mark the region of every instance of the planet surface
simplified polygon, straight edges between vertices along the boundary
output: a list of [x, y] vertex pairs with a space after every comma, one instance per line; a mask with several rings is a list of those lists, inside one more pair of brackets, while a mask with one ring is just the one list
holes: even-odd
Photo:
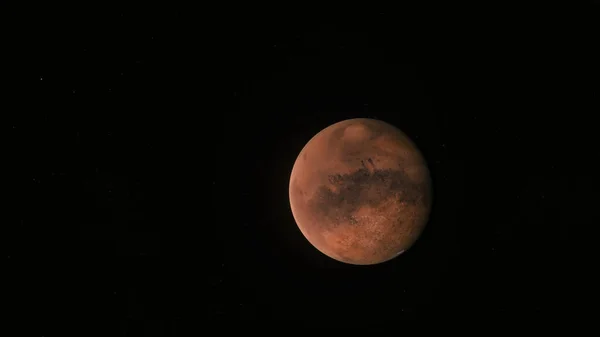
[[408, 250], [420, 236], [428, 220], [432, 201], [431, 181], [426, 162], [417, 147], [402, 131], [383, 121], [362, 118], [342, 121], [327, 127], [313, 137], [302, 149], [296, 160], [290, 176], [289, 195], [292, 212], [299, 229], [308, 241], [323, 254], [341, 262], [358, 265], [378, 264], [390, 260]]

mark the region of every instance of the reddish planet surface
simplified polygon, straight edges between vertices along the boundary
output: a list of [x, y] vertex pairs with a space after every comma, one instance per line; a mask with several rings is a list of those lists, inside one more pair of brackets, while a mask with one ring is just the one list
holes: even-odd
[[367, 265], [385, 262], [408, 250], [420, 236], [429, 218], [432, 196], [430, 175], [425, 161], [415, 144], [399, 129], [382, 121], [370, 119], [350, 119], [329, 126], [313, 137], [301, 151], [295, 162], [290, 178], [289, 195], [292, 212], [298, 227], [309, 242], [322, 253], [341, 262], [358, 265]]

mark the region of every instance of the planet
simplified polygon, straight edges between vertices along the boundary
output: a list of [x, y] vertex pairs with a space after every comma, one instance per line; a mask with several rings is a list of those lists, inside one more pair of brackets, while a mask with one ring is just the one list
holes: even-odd
[[383, 121], [363, 118], [343, 120], [326, 128], [317, 134], [303, 147], [294, 164], [289, 181], [289, 196], [292, 213], [298, 227], [306, 239], [322, 253], [340, 262], [356, 265], [371, 265], [391, 260], [411, 248], [423, 231], [428, 221], [432, 202], [431, 180], [426, 161], [417, 147], [401, 130]]

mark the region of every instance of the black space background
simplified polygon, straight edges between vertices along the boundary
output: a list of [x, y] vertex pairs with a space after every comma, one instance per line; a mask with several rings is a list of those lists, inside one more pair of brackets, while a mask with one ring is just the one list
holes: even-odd
[[[70, 329], [85, 335], [120, 336], [187, 336], [204, 320], [296, 320], [304, 324], [380, 324], [412, 316], [571, 312], [575, 310], [576, 260], [565, 249], [581, 229], [593, 223], [597, 177], [593, 164], [598, 151], [590, 146], [597, 131], [592, 119], [598, 111], [598, 55], [593, 54], [598, 28], [598, 5], [572, 11], [481, 9], [480, 15], [451, 16], [444, 10], [318, 14], [309, 11], [239, 8], [232, 12], [146, 6], [126, 8], [65, 8], [15, 14], [5, 44], [8, 55], [4, 111], [9, 192], [8, 223], [3, 223], [7, 292], [13, 312], [34, 335], [58, 336]], [[314, 134], [336, 121], [358, 117], [378, 118], [398, 126], [418, 144], [431, 168], [435, 201], [427, 230], [411, 250], [388, 263], [367, 267], [344, 265], [326, 257], [310, 246], [295, 225], [288, 202], [288, 178], [297, 154]]]

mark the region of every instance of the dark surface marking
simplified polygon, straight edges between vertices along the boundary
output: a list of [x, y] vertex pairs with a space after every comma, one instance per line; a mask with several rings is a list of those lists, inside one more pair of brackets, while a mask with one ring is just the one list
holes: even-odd
[[[353, 223], [351, 217], [353, 213], [363, 206], [377, 207], [391, 197], [396, 196], [402, 201], [412, 205], [428, 207], [429, 191], [428, 183], [415, 183], [403, 170], [377, 169], [371, 174], [366, 168], [362, 168], [351, 174], [333, 174], [328, 176], [329, 182], [338, 188], [336, 193], [327, 186], [323, 185], [318, 188], [314, 196], [308, 200], [308, 206], [314, 214], [323, 220], [320, 224], [324, 226], [337, 226], [341, 223]], [[366, 193], [370, 191], [375, 193]]]

